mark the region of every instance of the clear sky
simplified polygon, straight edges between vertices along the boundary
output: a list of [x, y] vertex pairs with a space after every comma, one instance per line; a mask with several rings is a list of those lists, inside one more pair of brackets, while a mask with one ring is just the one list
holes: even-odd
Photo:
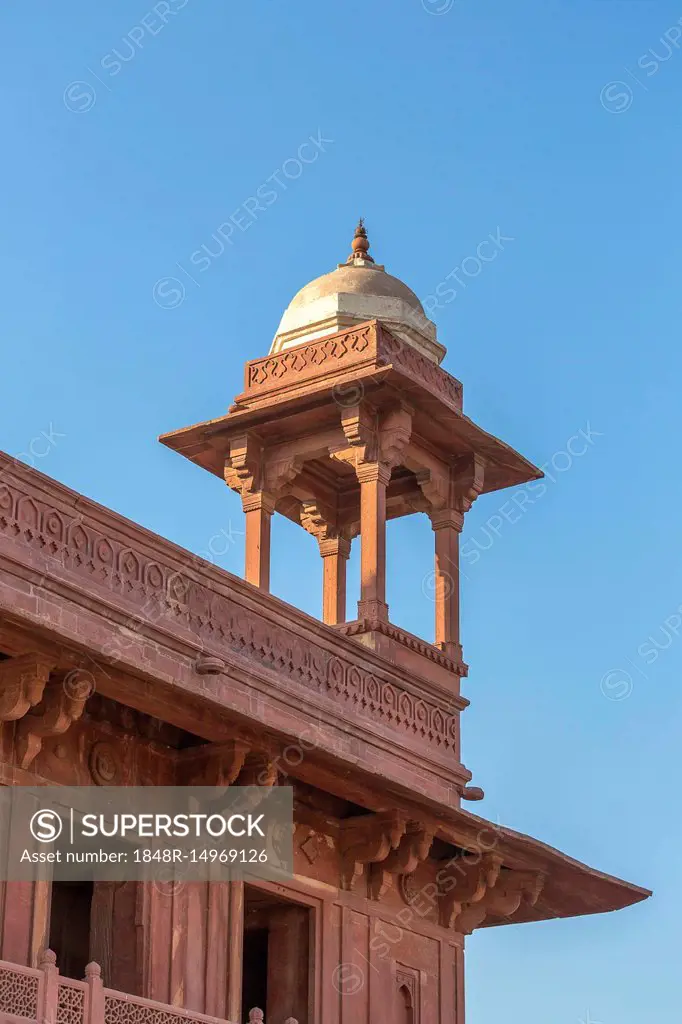
[[[521, 514], [510, 512], [505, 493], [481, 498], [468, 517], [463, 562], [463, 642], [470, 673], [463, 727], [465, 760], [488, 797], [476, 809], [600, 868], [656, 890], [654, 900], [616, 915], [481, 931], [468, 944], [468, 1023], [669, 1024], [679, 1021], [680, 795], [682, 567], [680, 513], [680, 158], [682, 154], [682, 4], [664, 0], [346, 0], [342, 3], [184, 0], [50, 3], [4, 4], [0, 73], [4, 156], [0, 168], [3, 203], [0, 447], [65, 483], [237, 573], [243, 568], [239, 501], [222, 484], [156, 443], [158, 433], [221, 414], [241, 387], [243, 361], [266, 353], [284, 307], [298, 288], [345, 258], [358, 214], [365, 215], [374, 255], [425, 299], [455, 270], [463, 284], [432, 313], [448, 351], [444, 366], [464, 382], [466, 413], [552, 473]], [[389, 525], [389, 598], [392, 619], [429, 638], [433, 609], [424, 580], [432, 565], [432, 533], [424, 516]], [[280, 521], [274, 531], [274, 592], [317, 614], [321, 573], [312, 537]], [[472, 260], [481, 241], [498, 233], [506, 239], [495, 260], [478, 269]], [[226, 221], [234, 229], [222, 255], [211, 236]], [[206, 243], [216, 255], [199, 264], [194, 256]], [[244, 205], [261, 186], [262, 211]]]

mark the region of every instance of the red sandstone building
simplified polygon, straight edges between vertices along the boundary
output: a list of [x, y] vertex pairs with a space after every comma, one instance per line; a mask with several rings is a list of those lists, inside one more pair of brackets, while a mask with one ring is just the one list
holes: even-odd
[[[3, 785], [283, 785], [293, 787], [295, 874], [289, 882], [188, 883], [177, 887], [146, 883], [0, 882], [0, 1019], [58, 1024], [181, 1024], [186, 1020], [256, 1020], [279, 1024], [464, 1024], [464, 937], [479, 928], [615, 910], [643, 900], [649, 892], [576, 862], [539, 841], [492, 824], [464, 806], [483, 797], [460, 758], [460, 714], [468, 704], [459, 684], [466, 675], [459, 635], [458, 543], [465, 515], [478, 496], [536, 479], [541, 473], [528, 461], [463, 415], [461, 383], [439, 367], [444, 351], [414, 292], [374, 263], [361, 226], [346, 264], [303, 288], [286, 312], [268, 355], [247, 363], [244, 389], [224, 416], [162, 436], [162, 442], [223, 480], [241, 496], [246, 522], [245, 583], [7, 457], [0, 457], [0, 768]], [[433, 642], [412, 635], [391, 621], [385, 590], [385, 521], [419, 512], [430, 517], [435, 543], [435, 621]], [[322, 620], [313, 619], [268, 594], [271, 517], [283, 514], [316, 537], [323, 562]], [[353, 621], [346, 620], [345, 567], [355, 537], [361, 548], [361, 592]]]

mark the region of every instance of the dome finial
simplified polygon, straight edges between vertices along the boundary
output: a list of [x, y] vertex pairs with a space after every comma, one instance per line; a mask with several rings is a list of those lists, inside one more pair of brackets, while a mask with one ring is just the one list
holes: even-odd
[[352, 251], [347, 260], [347, 264], [351, 264], [358, 260], [373, 263], [373, 259], [368, 253], [370, 246], [364, 224], [364, 219], [361, 217], [355, 230], [355, 234], [352, 243]]

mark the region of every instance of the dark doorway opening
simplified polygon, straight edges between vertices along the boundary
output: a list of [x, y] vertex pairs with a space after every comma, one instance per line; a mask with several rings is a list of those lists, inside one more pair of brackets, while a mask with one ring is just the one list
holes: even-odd
[[244, 1014], [254, 1007], [259, 1007], [265, 1011], [267, 1004], [268, 939], [268, 929], [258, 927], [244, 930], [242, 1003]]
[[91, 881], [55, 881], [52, 883], [49, 937], [49, 948], [55, 952], [57, 959], [57, 965], [61, 974], [74, 979], [83, 980], [85, 976], [85, 968], [90, 960], [91, 914], [94, 887]]
[[250, 1008], [259, 1007], [264, 1011], [265, 1019], [280, 1020], [293, 1017], [301, 1024], [308, 1024], [310, 1013], [311, 963], [310, 959], [312, 918], [310, 908], [279, 897], [248, 884], [245, 888], [242, 995], [242, 1016], [246, 1019]]

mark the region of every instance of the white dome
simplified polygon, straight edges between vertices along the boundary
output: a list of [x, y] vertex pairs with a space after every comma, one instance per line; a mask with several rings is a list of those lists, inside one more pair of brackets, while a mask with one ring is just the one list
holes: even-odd
[[270, 350], [273, 353], [329, 335], [372, 319], [378, 319], [397, 336], [437, 364], [442, 360], [446, 349], [438, 342], [435, 324], [428, 319], [416, 294], [400, 280], [388, 274], [367, 255], [368, 245], [364, 228], [359, 224], [353, 244], [354, 252], [347, 263], [305, 285], [294, 297], [284, 313]]

